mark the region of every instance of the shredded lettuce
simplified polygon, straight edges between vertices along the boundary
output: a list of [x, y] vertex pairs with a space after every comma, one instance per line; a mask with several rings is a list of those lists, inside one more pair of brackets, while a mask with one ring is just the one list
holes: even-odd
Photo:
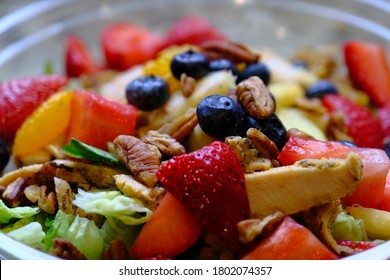
[[14, 219], [20, 219], [33, 216], [37, 214], [40, 210], [38, 207], [30, 207], [28, 206], [11, 208], [7, 207], [1, 199], [0, 201], [0, 224], [6, 224], [10, 222], [10, 220]]
[[129, 249], [131, 247], [142, 227], [141, 225], [136, 226], [123, 224], [122, 222], [114, 218], [107, 218], [100, 229], [100, 232], [106, 245], [108, 245], [111, 241], [116, 240], [122, 240], [126, 245]]
[[62, 238], [68, 240], [80, 250], [84, 254], [87, 259], [100, 259], [102, 253], [104, 249], [104, 242], [98, 228], [94, 222], [88, 219], [83, 217], [66, 214], [59, 209], [52, 226], [48, 231], [44, 239], [44, 248], [46, 252], [49, 252], [52, 247], [53, 238]]
[[127, 225], [138, 225], [147, 222], [153, 212], [145, 206], [141, 200], [129, 197], [124, 195], [119, 191], [91, 191], [87, 192], [79, 188], [76, 198], [72, 203], [87, 212], [99, 214], [104, 216], [107, 218], [115, 218]]
[[360, 219], [356, 219], [350, 215], [345, 212], [340, 212], [336, 218], [332, 226], [332, 236], [337, 240], [353, 240], [358, 241], [367, 240], [367, 234], [365, 228], [364, 222]]
[[40, 248], [41, 246], [41, 242], [45, 236], [45, 232], [43, 230], [42, 225], [38, 222], [32, 222], [25, 225], [7, 233], [7, 235], [14, 239], [19, 241], [36, 248]]

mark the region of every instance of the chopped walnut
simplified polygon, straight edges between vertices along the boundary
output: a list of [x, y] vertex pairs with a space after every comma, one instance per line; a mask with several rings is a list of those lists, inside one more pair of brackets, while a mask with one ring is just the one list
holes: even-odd
[[129, 256], [128, 250], [124, 242], [120, 240], [112, 240], [109, 245], [103, 253], [102, 255], [102, 259], [105, 260], [126, 260], [130, 259], [130, 254]]
[[156, 208], [164, 193], [165, 193], [165, 189], [161, 187], [156, 186], [152, 188], [148, 187], [145, 185], [137, 181], [132, 175], [122, 174], [114, 175], [115, 182], [118, 188], [121, 192], [130, 197], [138, 198], [147, 203], [148, 207], [152, 210]]
[[185, 114], [176, 119], [171, 122], [164, 125], [157, 130], [162, 134], [167, 134], [169, 135], [178, 141], [181, 141], [188, 137], [194, 129], [198, 122], [195, 108], [191, 108], [187, 110]]
[[226, 137], [225, 142], [233, 151], [237, 154], [241, 164], [244, 168], [244, 172], [248, 174], [248, 173], [252, 173], [258, 171], [265, 171], [271, 169], [273, 166], [271, 159], [262, 158], [259, 154], [258, 150], [254, 146], [252, 142], [248, 138], [244, 138], [237, 136], [232, 136], [230, 137]]
[[283, 220], [284, 216], [281, 212], [276, 212], [262, 219], [250, 219], [241, 221], [238, 223], [239, 239], [242, 243], [247, 244], [254, 240], [258, 237], [263, 236], [269, 233]]
[[51, 214], [55, 214], [57, 210], [57, 200], [55, 192], [48, 192], [48, 190], [47, 186], [29, 185], [31, 186], [26, 187], [24, 191], [24, 193], [27, 199], [33, 203], [37, 203], [40, 208], [45, 212]]
[[167, 134], [163, 134], [155, 130], [150, 130], [143, 138], [142, 140], [147, 143], [154, 145], [164, 154], [170, 156], [174, 156], [181, 155], [186, 153], [185, 147], [179, 142], [174, 138]]
[[268, 90], [263, 81], [257, 76], [254, 76], [239, 83], [237, 87], [237, 93], [238, 101], [251, 116], [258, 119], [263, 119], [268, 117], [274, 112], [275, 108], [274, 101], [271, 94]]
[[191, 96], [194, 91], [196, 87], [196, 80], [192, 77], [188, 76], [184, 73], [183, 73], [180, 78], [180, 82], [182, 93], [184, 97], [187, 97]]
[[65, 239], [59, 238], [54, 238], [53, 241], [53, 247], [50, 251], [50, 254], [59, 258], [67, 260], [86, 260], [86, 259], [85, 255], [78, 250], [76, 246], [69, 241]]
[[75, 199], [75, 195], [72, 190], [68, 182], [58, 178], [54, 178], [55, 184], [55, 190], [57, 198], [58, 204], [59, 209], [65, 213], [68, 214], [73, 214], [73, 216], [76, 212], [77, 207], [73, 204], [73, 200]]
[[286, 138], [288, 139], [293, 136], [296, 136], [302, 138], [309, 139], [313, 139], [315, 138], [305, 132], [302, 131], [296, 128], [292, 128], [288, 130], [287, 129]]
[[279, 151], [275, 143], [259, 130], [254, 128], [250, 128], [247, 132], [247, 137], [251, 140], [253, 144], [259, 152], [262, 157], [272, 160], [276, 160], [279, 154]]
[[252, 63], [256, 62], [260, 59], [260, 55], [252, 51], [244, 45], [237, 43], [229, 41], [209, 41], [202, 45], [201, 52], [207, 56], [209, 60], [214, 60], [218, 59], [223, 58], [227, 59], [235, 63]]
[[294, 105], [300, 109], [307, 111], [311, 113], [319, 114], [321, 115], [327, 113], [327, 109], [322, 105], [321, 99], [317, 98], [309, 98], [302, 96], [295, 99]]
[[11, 207], [16, 207], [20, 205], [23, 199], [24, 191], [27, 185], [26, 186], [26, 182], [21, 176], [14, 181], [8, 185], [2, 195], [3, 198], [7, 205]]
[[156, 174], [159, 168], [161, 160], [161, 154], [159, 150], [156, 146], [148, 144], [137, 138], [132, 136], [119, 135], [113, 142], [115, 146], [119, 159], [126, 165], [135, 177], [136, 179], [151, 188], [155, 186], [157, 182]]

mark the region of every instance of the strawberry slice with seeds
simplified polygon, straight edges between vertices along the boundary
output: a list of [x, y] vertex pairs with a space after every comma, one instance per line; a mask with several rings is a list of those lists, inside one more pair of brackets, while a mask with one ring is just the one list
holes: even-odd
[[61, 75], [43, 75], [34, 77], [16, 79], [3, 82], [0, 85], [0, 137], [2, 137], [6, 143], [11, 144], [14, 139], [17, 130], [28, 116], [45, 100], [50, 96], [58, 91], [68, 83], [68, 77]]
[[225, 144], [217, 141], [216, 141], [199, 150], [183, 155], [172, 158], [160, 167], [157, 176], [161, 183], [191, 211], [200, 217], [205, 228], [223, 241], [235, 251], [240, 254], [243, 249], [238, 240], [238, 236], [237, 223], [242, 220], [248, 219], [250, 214], [243, 169], [236, 154]]
[[338, 240], [337, 243], [338, 245], [348, 247], [353, 250], [358, 252], [363, 251], [376, 247], [378, 244], [372, 241], [363, 241], [345, 240]]
[[379, 148], [383, 148], [383, 138], [380, 123], [368, 109], [353, 102], [344, 96], [336, 95], [327, 95], [322, 98], [322, 103], [331, 113], [340, 112], [344, 114], [344, 123], [348, 133], [354, 141], [354, 143], [360, 147]]

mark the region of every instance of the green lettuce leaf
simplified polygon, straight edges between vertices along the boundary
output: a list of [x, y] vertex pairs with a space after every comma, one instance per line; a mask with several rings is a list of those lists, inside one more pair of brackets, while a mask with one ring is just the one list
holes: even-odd
[[149, 220], [152, 213], [150, 209], [145, 206], [141, 200], [129, 197], [124, 195], [119, 191], [91, 191], [87, 192], [79, 188], [76, 198], [72, 203], [87, 212], [99, 214], [104, 216], [107, 218], [116, 218], [126, 225], [136, 225], [144, 223]]
[[19, 241], [36, 248], [40, 248], [42, 243], [41, 242], [45, 236], [45, 232], [44, 232], [40, 223], [38, 222], [32, 222], [25, 225], [14, 230], [8, 232], [7, 235], [14, 239]]
[[7, 207], [1, 199], [0, 202], [0, 224], [6, 224], [10, 222], [10, 220], [14, 219], [20, 219], [28, 217], [30, 217], [37, 214], [40, 210], [38, 207], [30, 207], [28, 206], [11, 208]]
[[350, 215], [345, 212], [340, 212], [337, 216], [332, 226], [332, 236], [337, 240], [353, 240], [357, 241], [368, 240], [367, 235], [365, 228], [364, 222], [360, 219], [356, 219]]
[[100, 234], [99, 229], [93, 221], [83, 217], [66, 214], [59, 209], [52, 226], [48, 231], [44, 239], [44, 248], [46, 252], [49, 252], [52, 247], [53, 238], [62, 238], [68, 240], [80, 250], [84, 254], [87, 259], [100, 259], [100, 258], [105, 246], [102, 236]]
[[126, 225], [119, 220], [112, 218], [107, 218], [100, 229], [100, 232], [106, 245], [109, 245], [110, 242], [114, 240], [122, 240], [126, 245], [129, 249], [131, 247], [142, 227], [141, 225], [136, 226], [130, 225]]

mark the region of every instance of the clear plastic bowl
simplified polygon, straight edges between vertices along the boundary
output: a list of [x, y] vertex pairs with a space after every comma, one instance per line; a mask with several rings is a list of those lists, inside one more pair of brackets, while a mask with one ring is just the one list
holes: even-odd
[[[99, 39], [100, 30], [110, 22], [121, 21], [129, 21], [144, 25], [157, 32], [164, 32], [169, 25], [182, 16], [191, 14], [200, 15], [206, 18], [235, 41], [240, 41], [254, 47], [269, 47], [288, 57], [298, 48], [304, 46], [331, 45], [340, 46], [345, 40], [352, 39], [371, 41], [382, 44], [390, 54], [390, 28], [388, 19], [390, 14], [390, 2], [377, 0], [360, 0], [350, 1], [328, 0], [211, 0], [200, 1], [158, 0], [112, 0], [108, 1], [86, 0], [57, 0], [55, 1], [26, 1], [27, 5], [0, 18], [0, 81], [11, 78], [28, 76], [42, 73], [45, 62], [50, 61], [58, 73], [63, 71], [64, 42], [67, 35], [75, 33], [86, 39], [96, 57], [100, 58]], [[51, 259], [51, 256], [44, 254], [0, 234], [0, 259]], [[346, 259], [390, 259], [390, 241], [366, 252], [355, 255]], [[4, 4], [0, 2], [0, 10]]]

